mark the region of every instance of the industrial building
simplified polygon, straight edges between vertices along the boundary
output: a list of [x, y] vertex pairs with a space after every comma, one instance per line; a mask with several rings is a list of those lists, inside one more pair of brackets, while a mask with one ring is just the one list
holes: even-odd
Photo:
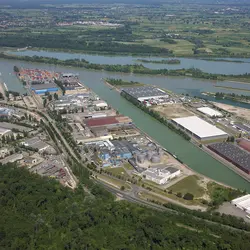
[[0, 138], [4, 136], [11, 135], [12, 133], [12, 131], [11, 130], [6, 128], [0, 127]]
[[10, 155], [1, 160], [0, 159], [0, 163], [4, 165], [5, 164], [9, 163], [13, 163], [22, 159], [23, 159], [23, 154], [14, 154]]
[[248, 174], [250, 174], [250, 154], [247, 152], [234, 145], [234, 144], [224, 142], [222, 143], [217, 143], [209, 145], [208, 144], [208, 148], [236, 166], [243, 171]]
[[196, 116], [190, 116], [188, 117], [172, 119], [171, 121], [178, 127], [184, 130], [190, 134], [195, 138], [203, 142], [213, 140], [224, 141], [228, 138], [228, 134], [220, 129], [219, 130], [216, 126], [212, 125]]
[[35, 92], [35, 93], [39, 95], [43, 95], [47, 92], [51, 93], [55, 93], [55, 92], [59, 91], [59, 90], [58, 86], [54, 83], [51, 83], [47, 84], [39, 84], [31, 85], [31, 90]]
[[100, 126], [108, 127], [112, 127], [126, 125], [130, 125], [132, 124], [132, 120], [128, 117], [124, 116], [111, 116], [109, 117], [105, 117], [95, 118], [87, 119], [85, 120], [85, 124], [89, 127], [102, 127]]
[[105, 109], [109, 106], [108, 105], [105, 101], [99, 100], [95, 101], [94, 100], [93, 104], [96, 108], [101, 109]]
[[36, 149], [39, 151], [37, 152], [42, 152], [49, 148], [51, 146], [46, 143], [42, 141], [37, 137], [33, 137], [33, 138], [28, 139], [20, 143], [23, 145], [27, 147], [32, 147], [30, 148]]
[[154, 182], [160, 185], [166, 184], [168, 181], [176, 177], [181, 173], [179, 169], [172, 167], [163, 167], [165, 168], [159, 167], [155, 167], [153, 168], [149, 168], [143, 172], [142, 171], [142, 176], [145, 176], [146, 180], [149, 180]]
[[231, 201], [232, 204], [244, 211], [249, 215], [250, 215], [250, 194], [247, 194], [247, 195], [237, 198]]
[[13, 110], [6, 108], [0, 108], [0, 117], [8, 117], [12, 115], [13, 114]]
[[201, 107], [196, 109], [198, 110], [198, 111], [208, 116], [209, 117], [223, 117], [223, 114], [220, 112], [216, 110], [209, 107]]
[[166, 92], [158, 88], [157, 88], [150, 86], [142, 86], [144, 87], [139, 87], [123, 88], [122, 91], [127, 94], [141, 102], [145, 101], [146, 100], [161, 98], [168, 98], [169, 96]]
[[133, 144], [128, 141], [124, 140], [115, 140], [111, 141], [107, 141], [102, 144], [99, 143], [99, 148], [100, 154], [99, 152], [99, 157], [104, 160], [107, 160], [111, 158], [120, 160], [118, 159], [128, 159], [132, 158], [133, 154], [138, 150]]

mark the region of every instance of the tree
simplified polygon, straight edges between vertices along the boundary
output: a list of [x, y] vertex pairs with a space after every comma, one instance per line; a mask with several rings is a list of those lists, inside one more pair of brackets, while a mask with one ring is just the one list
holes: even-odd
[[43, 102], [43, 106], [46, 107], [47, 101], [47, 99], [44, 99]]
[[125, 190], [125, 186], [121, 186], [120, 190], [121, 189], [123, 192]]
[[18, 73], [19, 72], [19, 68], [16, 66], [15, 65], [13, 69], [15, 73]]
[[48, 100], [51, 101], [52, 101], [53, 98], [51, 94], [48, 95]]
[[56, 93], [54, 93], [54, 99], [57, 100], [58, 100], [58, 94]]
[[182, 198], [182, 193], [180, 192], [179, 191], [176, 195], [177, 197]]
[[183, 199], [188, 200], [193, 200], [194, 198], [193, 194], [189, 193], [186, 193], [183, 197]]

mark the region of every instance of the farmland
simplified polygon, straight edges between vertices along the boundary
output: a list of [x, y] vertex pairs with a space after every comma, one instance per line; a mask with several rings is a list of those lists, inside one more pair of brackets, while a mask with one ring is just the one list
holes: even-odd
[[1, 8], [0, 29], [0, 47], [9, 47], [20, 48], [29, 46], [33, 47], [57, 50], [84, 51], [93, 53], [153, 55], [159, 55], [169, 57], [179, 56], [188, 57], [250, 57], [250, 40], [249, 27], [250, 7], [239, 4], [235, 5], [231, 4], [229, 9], [227, 4], [216, 5], [209, 2], [200, 4], [189, 4], [182, 1], [178, 3], [174, 0], [170, 3], [166, 3], [151, 5], [144, 4], [136, 5], [103, 4], [99, 5], [93, 4], [61, 5], [41, 6], [33, 10], [8, 8]]

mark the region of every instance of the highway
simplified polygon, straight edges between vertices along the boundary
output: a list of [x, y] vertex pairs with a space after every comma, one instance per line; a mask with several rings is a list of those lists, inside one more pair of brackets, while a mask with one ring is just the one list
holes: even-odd
[[116, 195], [122, 199], [126, 200], [130, 202], [136, 203], [144, 206], [159, 210], [160, 211], [164, 211], [169, 210], [169, 211], [177, 213], [178, 212], [174, 212], [176, 211], [164, 207], [153, 203], [142, 200], [142, 199], [131, 196], [128, 192], [124, 191], [121, 190], [111, 186], [103, 182], [99, 181], [95, 179], [95, 183], [96, 182], [100, 184], [108, 191]]

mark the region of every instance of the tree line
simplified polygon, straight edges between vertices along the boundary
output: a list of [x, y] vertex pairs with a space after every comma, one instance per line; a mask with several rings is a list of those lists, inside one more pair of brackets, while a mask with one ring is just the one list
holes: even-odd
[[105, 81], [111, 85], [114, 86], [130, 86], [141, 85], [143, 84], [135, 81], [127, 81], [120, 79], [110, 78], [106, 78]]
[[202, 70], [196, 68], [182, 69], [171, 70], [165, 69], [151, 69], [146, 67], [141, 64], [125, 65], [120, 65], [98, 64], [90, 63], [83, 59], [72, 59], [62, 60], [55, 58], [49, 57], [31, 56], [33, 57], [25, 56], [17, 56], [0, 53], [0, 58], [9, 59], [14, 59], [32, 62], [37, 62], [51, 64], [67, 66], [79, 67], [83, 67], [87, 69], [102, 70], [113, 72], [132, 73], [139, 74], [154, 75], [177, 76], [186, 76], [196, 78], [206, 79], [213, 80], [225, 80], [236, 77], [239, 78], [250, 79], [250, 74], [246, 73], [241, 75], [233, 75], [215, 74], [203, 72]]
[[[17, 48], [30, 46], [34, 47], [52, 49], [59, 49], [78, 50], [92, 52], [97, 52], [101, 53], [105, 51], [107, 53], [113, 54], [117, 53], [136, 54], [140, 54], [147, 55], [152, 54], [173, 55], [172, 51], [166, 48], [155, 47], [147, 45], [141, 44], [126, 44], [119, 42], [126, 40], [129, 38], [132, 42], [135, 36], [127, 32], [126, 38], [123, 33], [119, 31], [119, 30], [124, 31], [124, 27], [117, 30], [120, 32], [115, 34], [120, 37], [115, 42], [113, 38], [114, 32], [109, 30], [110, 34], [106, 34], [107, 32], [105, 29], [105, 34], [102, 34], [98, 29], [98, 34], [93, 34], [94, 31], [89, 31], [85, 34], [91, 33], [95, 37], [92, 39], [85, 38], [77, 34], [45, 34], [47, 33], [31, 34], [27, 35], [27, 34], [16, 33], [12, 34], [5, 34], [1, 35], [0, 40], [0, 46], [5, 47], [17, 47]], [[100, 40], [99, 34], [105, 38]]]

